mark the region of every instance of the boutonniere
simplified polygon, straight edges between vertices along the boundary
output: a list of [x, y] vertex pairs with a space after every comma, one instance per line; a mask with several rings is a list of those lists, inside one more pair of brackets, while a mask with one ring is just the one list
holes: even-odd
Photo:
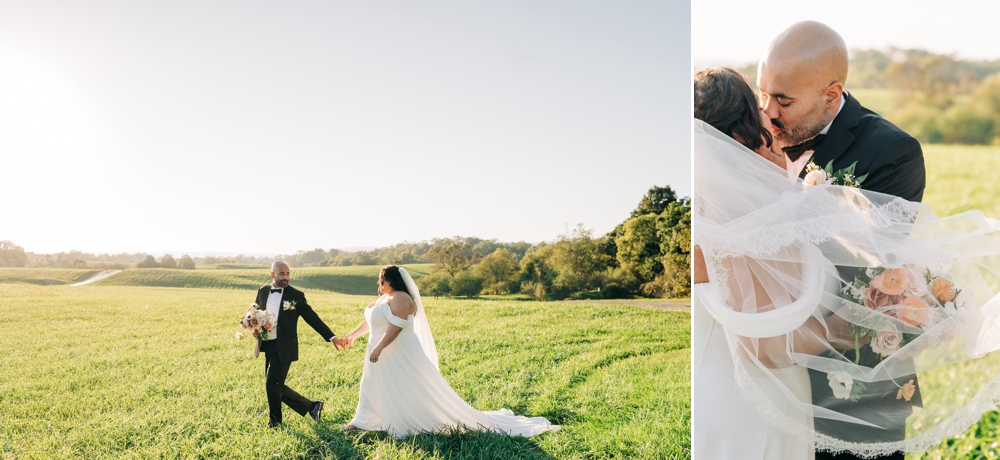
[[296, 301], [284, 301], [282, 305], [283, 310], [287, 311], [290, 310], [295, 310]]
[[862, 183], [868, 174], [859, 177], [854, 175], [857, 162], [846, 168], [834, 172], [832, 169], [832, 160], [827, 164], [825, 168], [821, 168], [811, 160], [806, 164], [806, 175], [803, 180], [803, 187], [806, 188], [820, 184], [837, 185], [854, 188], [860, 188]]

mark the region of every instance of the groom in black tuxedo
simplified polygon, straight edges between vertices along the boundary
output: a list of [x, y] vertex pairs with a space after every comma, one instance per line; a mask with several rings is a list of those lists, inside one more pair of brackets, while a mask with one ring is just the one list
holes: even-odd
[[320, 421], [324, 402], [308, 400], [284, 384], [292, 361], [298, 360], [298, 347], [297, 324], [300, 317], [327, 341], [336, 344], [334, 340], [335, 336], [308, 304], [303, 293], [290, 285], [290, 267], [282, 261], [277, 261], [272, 264], [271, 270], [272, 284], [261, 287], [257, 292], [256, 303], [259, 309], [266, 310], [278, 317], [275, 325], [269, 333], [266, 342], [258, 338], [255, 353], [256, 357], [262, 350], [265, 354], [266, 392], [269, 409], [269, 427], [278, 427], [282, 421], [281, 405], [282, 401], [302, 416], [309, 414], [314, 420]]
[[[805, 165], [811, 160], [822, 169], [832, 160], [834, 172], [846, 168], [856, 162], [856, 176], [868, 175], [861, 184], [863, 189], [896, 196], [912, 201], [920, 201], [925, 187], [925, 172], [922, 152], [918, 141], [888, 121], [864, 107], [842, 88], [847, 77], [848, 57], [846, 44], [836, 32], [821, 23], [806, 21], [794, 24], [775, 38], [759, 64], [758, 74], [761, 108], [772, 123], [775, 137], [787, 156], [786, 165], [790, 177], [805, 177]], [[863, 442], [886, 442], [904, 440], [906, 419], [921, 402], [919, 387], [909, 402], [897, 397], [898, 387], [887, 381], [869, 384], [857, 402], [834, 398], [826, 373], [809, 369], [814, 404], [846, 414], [863, 411], [885, 417], [870, 421], [885, 428], [858, 429], [858, 425], [817, 417], [814, 421], [816, 431], [845, 440]], [[878, 357], [867, 344], [860, 348], [859, 364], [872, 367], [878, 364]], [[827, 452], [816, 452], [816, 460], [859, 458], [849, 454], [833, 455]], [[904, 454], [898, 452], [880, 459], [904, 459]], [[848, 359], [855, 360], [854, 349], [844, 353]], [[917, 377], [912, 375], [897, 380], [904, 382]]]

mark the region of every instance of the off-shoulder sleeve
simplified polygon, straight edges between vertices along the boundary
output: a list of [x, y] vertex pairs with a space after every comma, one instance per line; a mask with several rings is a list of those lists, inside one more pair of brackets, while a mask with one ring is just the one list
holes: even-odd
[[384, 303], [386, 304], [382, 310], [387, 319], [389, 323], [394, 325], [400, 328], [405, 328], [411, 325], [413, 322], [406, 320], [402, 319], [393, 314], [391, 308], [388, 303]]

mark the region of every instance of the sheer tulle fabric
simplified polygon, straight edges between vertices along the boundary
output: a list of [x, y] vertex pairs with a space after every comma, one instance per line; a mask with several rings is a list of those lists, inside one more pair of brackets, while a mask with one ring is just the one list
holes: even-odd
[[[363, 430], [386, 431], [398, 438], [424, 432], [441, 432], [455, 429], [462, 430], [488, 431], [530, 437], [549, 430], [560, 430], [543, 417], [530, 418], [515, 415], [508, 409], [480, 412], [463, 400], [450, 386], [439, 372], [437, 354], [417, 288], [409, 274], [401, 269], [409, 291], [417, 306], [417, 313], [404, 320], [392, 314], [391, 308], [384, 298], [371, 308], [366, 309], [365, 316], [370, 328], [370, 335], [364, 358], [364, 366], [360, 386], [359, 402], [351, 424]], [[383, 350], [377, 363], [371, 363], [368, 358], [374, 348], [386, 332], [390, 324], [402, 329], [395, 340]]]
[[[899, 451], [920, 452], [975, 423], [984, 411], [995, 409], [1000, 390], [1000, 300], [1000, 225], [973, 211], [940, 219], [925, 205], [867, 191], [827, 185], [804, 188], [802, 180], [791, 182], [784, 172], [710, 126], [695, 119], [694, 158], [693, 243], [702, 249], [712, 282], [696, 292], [706, 311], [724, 328], [732, 357], [734, 375], [741, 394], [753, 402], [769, 424], [804, 439], [820, 450], [847, 451], [863, 456]], [[891, 268], [901, 269], [890, 273], [910, 273], [908, 293], [920, 291], [919, 275], [947, 278], [963, 297], [950, 302], [936, 301], [934, 293], [912, 294], [923, 303], [897, 296], [858, 301], [844, 288], [860, 274]], [[793, 367], [808, 369], [811, 380], [790, 383], [784, 370]], [[878, 340], [854, 333], [865, 329], [879, 331]], [[904, 344], [893, 350], [893, 337], [905, 337]], [[803, 383], [811, 385], [810, 395], [798, 391]], [[803, 415], [816, 424], [803, 423]]]

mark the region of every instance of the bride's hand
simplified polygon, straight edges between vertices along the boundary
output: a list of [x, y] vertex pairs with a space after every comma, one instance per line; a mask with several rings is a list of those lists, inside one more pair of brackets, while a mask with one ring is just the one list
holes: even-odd
[[377, 348], [374, 348], [369, 358], [372, 363], [377, 363], [379, 357], [382, 350], [380, 348], [376, 347]]

